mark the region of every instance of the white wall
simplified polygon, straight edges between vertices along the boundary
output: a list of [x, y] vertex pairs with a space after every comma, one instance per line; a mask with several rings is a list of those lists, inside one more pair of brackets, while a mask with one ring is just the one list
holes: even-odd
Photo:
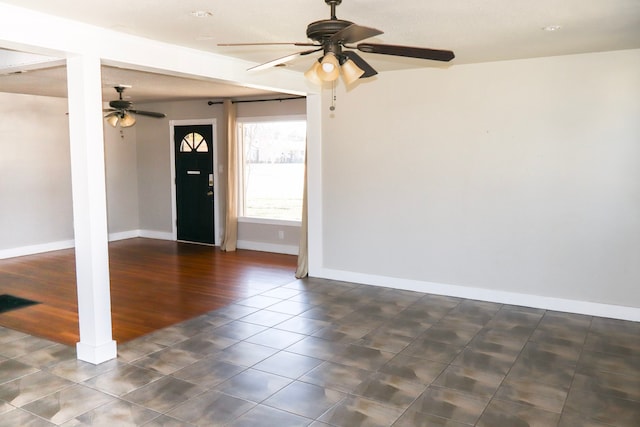
[[[322, 165], [323, 265], [316, 275], [414, 289], [543, 306], [568, 305], [563, 309], [581, 311], [589, 303], [640, 308], [640, 170], [640, 50], [625, 51], [404, 71], [382, 74], [373, 82], [361, 84], [347, 93], [339, 89], [336, 112], [324, 108]], [[633, 310], [630, 315], [640, 320], [639, 310]]]

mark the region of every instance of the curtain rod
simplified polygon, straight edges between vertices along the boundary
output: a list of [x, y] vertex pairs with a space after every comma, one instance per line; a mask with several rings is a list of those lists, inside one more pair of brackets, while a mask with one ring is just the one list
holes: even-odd
[[[237, 100], [231, 102], [233, 103], [248, 103], [257, 102], [278, 101], [282, 101], [300, 99], [307, 98], [304, 96], [296, 96], [298, 97], [278, 98], [265, 99], [247, 100]], [[223, 101], [208, 101], [207, 103], [209, 106], [217, 104], [223, 104]]]

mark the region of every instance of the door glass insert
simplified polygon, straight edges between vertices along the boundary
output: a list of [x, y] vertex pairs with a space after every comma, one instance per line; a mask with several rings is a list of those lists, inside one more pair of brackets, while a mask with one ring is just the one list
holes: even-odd
[[208, 145], [204, 137], [200, 134], [196, 132], [191, 132], [186, 135], [182, 140], [180, 146], [180, 152], [208, 152]]

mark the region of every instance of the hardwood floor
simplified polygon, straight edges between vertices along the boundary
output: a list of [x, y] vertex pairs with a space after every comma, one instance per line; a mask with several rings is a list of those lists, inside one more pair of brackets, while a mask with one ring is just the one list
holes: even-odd
[[[236, 300], [257, 294], [269, 289], [295, 280], [296, 256], [241, 250], [225, 253], [213, 247], [169, 241], [138, 238], [109, 243], [112, 322], [114, 340], [125, 342], [159, 329], [227, 305]], [[41, 302], [38, 304], [0, 314], [0, 325], [72, 346], [79, 342], [74, 249], [0, 260], [0, 294], [8, 294]]]

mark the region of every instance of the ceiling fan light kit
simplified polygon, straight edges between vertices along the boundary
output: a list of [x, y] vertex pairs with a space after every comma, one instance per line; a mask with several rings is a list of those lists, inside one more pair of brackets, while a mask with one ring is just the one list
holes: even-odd
[[130, 127], [136, 124], [136, 120], [134, 114], [157, 118], [163, 118], [167, 116], [162, 113], [137, 110], [132, 109], [132, 103], [123, 99], [123, 93], [125, 89], [131, 87], [126, 85], [121, 85], [114, 87], [118, 94], [120, 99], [111, 101], [109, 103], [110, 108], [103, 110], [108, 113], [104, 116], [107, 123], [116, 128], [118, 124], [123, 128]]
[[[406, 57], [447, 62], [452, 60], [455, 56], [452, 51], [426, 48], [372, 43], [360, 43], [354, 46], [351, 44], [382, 34], [381, 30], [358, 25], [350, 21], [336, 18], [336, 7], [341, 4], [343, 0], [324, 0], [331, 9], [330, 19], [319, 20], [308, 24], [306, 34], [313, 43], [290, 43], [295, 46], [309, 46], [314, 48], [300, 52], [253, 67], [249, 70], [260, 70], [274, 66], [283, 64], [300, 56], [305, 56], [318, 51], [323, 51], [323, 56], [312, 64], [311, 68], [304, 73], [305, 77], [314, 84], [321, 85], [325, 82], [335, 82], [341, 73], [346, 84], [350, 85], [359, 79], [369, 78], [377, 74], [376, 70], [363, 59], [355, 50], [368, 53]], [[219, 44], [223, 46], [238, 46], [280, 44], [288, 43], [242, 43], [238, 44]]]
[[120, 119], [120, 126], [124, 128], [133, 126], [136, 122], [136, 120], [131, 114], [125, 113], [124, 113]]

